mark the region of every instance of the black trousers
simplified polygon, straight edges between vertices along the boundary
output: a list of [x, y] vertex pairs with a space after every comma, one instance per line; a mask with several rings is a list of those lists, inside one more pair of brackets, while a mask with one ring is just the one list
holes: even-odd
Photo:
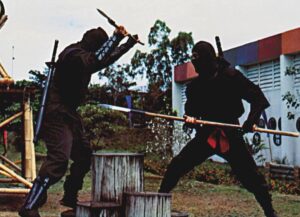
[[91, 155], [92, 153], [89, 142], [84, 134], [84, 129], [81, 118], [78, 114], [71, 116], [64, 112], [53, 112], [47, 115], [44, 121], [41, 133], [41, 138], [45, 141], [47, 149], [47, 156], [45, 161], [42, 165], [39, 172], [39, 176], [44, 177], [50, 177], [50, 185], [52, 185], [61, 179], [67, 171], [69, 158], [73, 160], [70, 169], [70, 175], [67, 176], [65, 184], [64, 183], [65, 192], [75, 195], [82, 187], [84, 176], [89, 171], [91, 162]]
[[199, 132], [182, 150], [177, 156], [173, 158], [168, 167], [161, 184], [159, 191], [169, 193], [175, 186], [180, 178], [195, 167], [203, 162], [209, 157], [216, 154], [227, 160], [238, 179], [246, 189], [254, 194], [257, 200], [263, 208], [264, 210], [268, 212], [273, 210], [271, 203], [271, 197], [268, 191], [268, 186], [263, 175], [259, 173], [255, 162], [252, 156], [249, 152], [244, 141], [241, 133], [234, 130], [226, 132], [230, 145], [229, 151], [225, 153], [221, 153], [216, 149], [212, 149], [210, 145], [207, 142], [208, 132]]

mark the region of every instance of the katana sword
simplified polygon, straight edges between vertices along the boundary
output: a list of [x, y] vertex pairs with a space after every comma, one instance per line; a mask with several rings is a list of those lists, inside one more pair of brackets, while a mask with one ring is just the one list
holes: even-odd
[[54, 75], [55, 71], [55, 62], [58, 45], [59, 41], [57, 40], [55, 40], [54, 46], [52, 54], [51, 62], [45, 63], [48, 65], [49, 69], [45, 85], [43, 90], [43, 94], [41, 100], [41, 102], [37, 119], [35, 134], [33, 142], [35, 143], [38, 141], [42, 124], [44, 117], [45, 110], [47, 102], [48, 94], [52, 79]]
[[[163, 114], [155, 113], [139, 110], [122, 107], [106, 104], [99, 104], [99, 106], [103, 108], [115, 110], [128, 113], [132, 112], [133, 113], [143, 114], [144, 115], [153, 117], [157, 117], [165, 119], [173, 120], [178, 121], [185, 122], [185, 118], [174, 116], [167, 115]], [[261, 128], [254, 126], [254, 127], [253, 131], [257, 132], [275, 134], [279, 135], [295, 137], [299, 137], [299, 133], [295, 132], [281, 131], [267, 129]], [[195, 119], [195, 124], [199, 124], [211, 126], [222, 127], [228, 127], [233, 128], [242, 129], [242, 126], [240, 125], [226, 123], [214, 122], [205, 120], [201, 120], [197, 119], [196, 121]]]
[[[101, 10], [99, 9], [97, 9], [98, 12], [107, 19], [110, 24], [116, 28], [120, 27], [118, 26], [120, 25], [117, 25], [115, 21], [111, 19], [108, 15]], [[129, 37], [133, 39], [138, 43], [142, 45], [144, 45], [144, 43], [139, 40], [138, 40], [135, 38], [130, 34], [128, 34]]]

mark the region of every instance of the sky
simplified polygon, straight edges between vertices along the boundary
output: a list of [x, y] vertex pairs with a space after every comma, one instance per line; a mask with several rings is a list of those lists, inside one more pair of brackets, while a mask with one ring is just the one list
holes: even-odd
[[[165, 21], [172, 31], [171, 38], [175, 37], [180, 31], [191, 32], [195, 41], [204, 40], [214, 43], [214, 38], [217, 34], [221, 39], [223, 50], [229, 49], [250, 42], [300, 27], [300, 0], [184, 0], [67, 0], [2, 0], [5, 6], [8, 21], [0, 31], [0, 62], [15, 80], [28, 79], [30, 70], [36, 70], [43, 71], [45, 67], [45, 62], [50, 61], [55, 38], [59, 40], [58, 53], [69, 44], [79, 41], [86, 30], [99, 26], [103, 27], [111, 35], [114, 29], [106, 20], [97, 13], [96, 8], [100, 8], [115, 20], [117, 24], [124, 25], [130, 33], [139, 35], [141, 41], [146, 42], [149, 31], [157, 19]], [[118, 61], [121, 63], [129, 62], [136, 49], [147, 50], [147, 43], [145, 47], [137, 45]], [[97, 83], [95, 76], [92, 83]]]

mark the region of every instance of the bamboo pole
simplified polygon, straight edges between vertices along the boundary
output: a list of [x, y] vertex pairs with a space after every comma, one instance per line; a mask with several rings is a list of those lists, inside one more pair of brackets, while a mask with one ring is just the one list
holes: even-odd
[[19, 117], [22, 116], [23, 112], [20, 112], [10, 117], [1, 123], [0, 124], [0, 128], [1, 128], [8, 124]]
[[34, 139], [34, 135], [33, 118], [33, 112], [31, 106], [30, 109], [31, 107], [30, 112], [30, 117], [29, 115], [30, 119], [29, 121], [30, 123], [30, 147], [31, 163], [30, 161], [31, 167], [31, 180], [33, 181], [36, 177], [36, 164], [35, 149], [33, 139]]
[[26, 179], [31, 181], [35, 179], [36, 175], [34, 147], [33, 140], [33, 131], [32, 114], [32, 110], [30, 106], [30, 100], [28, 97], [28, 99], [24, 101], [23, 108], [23, 120], [24, 130], [24, 145], [25, 145], [23, 154], [24, 158], [23, 157], [24, 169], [23, 174]]
[[0, 155], [0, 159], [4, 161], [9, 165], [19, 172], [21, 172], [21, 168], [17, 166], [14, 162], [10, 161], [9, 159], [2, 155]]
[[5, 194], [28, 194], [30, 190], [30, 189], [13, 188], [12, 188], [0, 188], [0, 193]]
[[[122, 107], [109, 105], [105, 104], [100, 104], [101, 107], [107, 108], [124, 112], [130, 112], [137, 113], [145, 115], [152, 117], [156, 117], [166, 119], [184, 122], [186, 121], [185, 118], [174, 116], [167, 115], [149, 112], [134, 109], [130, 109]], [[295, 137], [299, 137], [300, 134], [296, 132], [281, 131], [266, 129], [257, 127], [255, 124], [253, 127], [253, 131], [256, 132], [266, 133], [282, 135], [287, 136]], [[240, 125], [225, 123], [216, 122], [203, 120], [195, 120], [194, 124], [198, 124], [211, 126], [220, 127], [228, 127], [233, 128], [242, 129], [242, 126]]]
[[2, 64], [0, 62], [0, 75], [4, 78], [11, 78], [6, 71]]
[[10, 178], [0, 178], [0, 183], [15, 183], [18, 182], [14, 179]]
[[0, 79], [0, 84], [3, 85], [10, 85], [14, 83], [14, 80], [10, 78], [2, 78], [4, 79]]
[[11, 170], [1, 163], [0, 164], [0, 169], [9, 174], [11, 177], [16, 179], [22, 183], [26, 186], [30, 188], [32, 187], [32, 183], [28, 181], [14, 172], [14, 171]]
[[7, 177], [12, 178], [12, 176], [6, 172], [2, 170], [0, 170], [0, 174]]

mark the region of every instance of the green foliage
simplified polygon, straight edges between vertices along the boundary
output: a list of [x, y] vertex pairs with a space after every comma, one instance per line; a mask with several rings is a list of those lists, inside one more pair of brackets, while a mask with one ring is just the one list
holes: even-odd
[[[298, 100], [294, 94], [293, 94], [289, 91], [287, 92], [283, 95], [282, 94], [282, 99], [285, 103], [286, 101], [286, 105], [288, 109], [292, 108], [297, 109], [300, 105], [300, 104]], [[293, 112], [289, 111], [287, 114], [287, 118], [290, 120], [295, 118], [295, 114]]]
[[253, 140], [251, 143], [247, 137], [244, 137], [244, 139], [249, 151], [252, 155], [253, 156], [255, 157], [256, 162], [261, 163], [259, 164], [263, 164], [266, 160], [265, 156], [264, 155], [260, 153], [263, 149], [264, 150], [270, 149], [266, 146], [267, 145], [263, 143], [257, 144], [257, 145], [253, 143]]
[[287, 67], [285, 73], [285, 75], [292, 76], [290, 75], [295, 75], [299, 73], [300, 73], [300, 69], [298, 66], [298, 68], [294, 66], [290, 66], [292, 67]]
[[84, 124], [86, 131], [87, 138], [92, 142], [92, 147], [97, 147], [100, 143], [102, 138], [106, 137], [110, 138], [114, 136], [116, 132], [124, 130], [127, 124], [127, 120], [126, 116], [122, 113], [101, 108], [95, 105], [89, 104], [80, 107], [79, 112], [83, 119]]
[[169, 38], [171, 30], [162, 20], [157, 20], [151, 29], [148, 38], [148, 42], [151, 49], [149, 52], [142, 52], [138, 49], [131, 60], [132, 70], [138, 75], [146, 76], [148, 83], [148, 95], [146, 95], [146, 102], [151, 102], [146, 106], [147, 110], [169, 113], [171, 112], [171, 93], [172, 75], [174, 66], [188, 61], [190, 58], [191, 50], [193, 43], [192, 34], [181, 32], [172, 40]]
[[[286, 102], [286, 105], [288, 109], [297, 109], [300, 105], [299, 101], [298, 100], [294, 94], [289, 91], [288, 91], [283, 95], [282, 96], [282, 101]], [[287, 67], [285, 73], [286, 76], [295, 76], [295, 75], [300, 73], [300, 69], [299, 67], [291, 66], [292, 67]], [[287, 116], [288, 119], [291, 120], [295, 118], [295, 116], [294, 112], [290, 111], [288, 111]]]
[[103, 87], [106, 91], [107, 96], [113, 100], [113, 104], [115, 105], [127, 95], [128, 93], [129, 88], [137, 84], [132, 80], [135, 78], [135, 74], [133, 73], [130, 65], [128, 64], [123, 64], [121, 65], [112, 65], [103, 70], [98, 73], [99, 78], [102, 79], [106, 79], [106, 81]]

